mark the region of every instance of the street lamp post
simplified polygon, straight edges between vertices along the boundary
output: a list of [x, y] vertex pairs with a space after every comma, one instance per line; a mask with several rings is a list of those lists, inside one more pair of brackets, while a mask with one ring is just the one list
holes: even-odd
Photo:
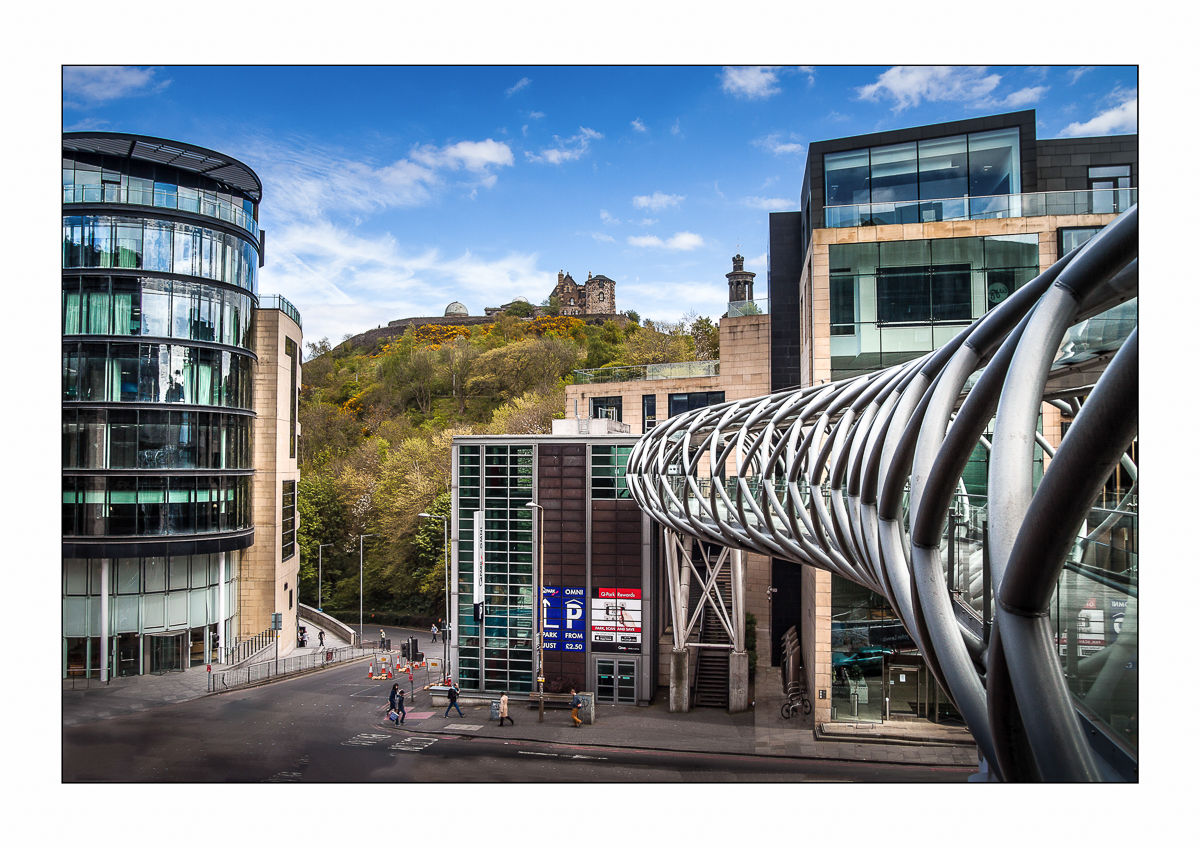
[[318, 610], [323, 612], [322, 595], [322, 584], [323, 564], [322, 555], [324, 547], [334, 546], [332, 542], [327, 544], [320, 544], [318, 549], [319, 557], [319, 582], [318, 605]]
[[544, 507], [530, 500], [525, 506], [539, 510], [539, 529], [540, 533], [538, 548], [538, 582], [535, 603], [537, 612], [535, 619], [537, 626], [536, 634], [538, 650], [537, 677], [539, 701], [539, 723], [544, 722], [544, 654], [543, 589], [544, 544]]
[[419, 516], [424, 518], [441, 520], [443, 524], [444, 538], [444, 561], [445, 583], [445, 606], [446, 610], [442, 635], [444, 657], [445, 673], [449, 674], [448, 661], [447, 629], [450, 624], [449, 581], [448, 517], [440, 515], [425, 513], [420, 513]]
[[381, 534], [359, 534], [360, 544], [360, 617], [359, 640], [359, 647], [362, 648], [363, 624], [363, 539], [370, 537], [375, 537]]

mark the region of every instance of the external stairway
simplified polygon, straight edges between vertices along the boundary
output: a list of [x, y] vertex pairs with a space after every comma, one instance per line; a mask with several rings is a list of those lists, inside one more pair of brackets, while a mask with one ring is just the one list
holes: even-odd
[[[696, 707], [716, 707], [727, 709], [729, 705], [728, 689], [729, 685], [729, 648], [702, 647], [697, 649], [696, 668], [692, 702]], [[702, 614], [699, 641], [703, 644], [730, 645], [729, 637], [712, 606], [706, 603]], [[729, 613], [729, 606], [732, 596], [730, 570], [723, 568], [709, 596]], [[707, 578], [711, 567], [701, 551], [709, 546], [695, 545], [693, 549], [693, 560], [699, 573]]]

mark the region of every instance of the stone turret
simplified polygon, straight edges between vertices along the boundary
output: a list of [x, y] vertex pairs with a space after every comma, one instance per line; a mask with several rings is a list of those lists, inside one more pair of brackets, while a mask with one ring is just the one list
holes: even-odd
[[753, 289], [753, 278], [757, 275], [753, 272], [748, 272], [743, 269], [744, 257], [739, 254], [732, 258], [733, 270], [726, 274], [729, 286], [729, 302], [733, 303], [754, 300]]

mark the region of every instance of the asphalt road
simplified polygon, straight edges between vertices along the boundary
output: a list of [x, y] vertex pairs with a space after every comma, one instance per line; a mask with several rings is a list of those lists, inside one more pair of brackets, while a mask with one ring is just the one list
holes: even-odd
[[[448, 732], [422, 733], [394, 727], [380, 719], [392, 681], [366, 681], [359, 663], [255, 688], [222, 694], [63, 729], [63, 780], [69, 782], [528, 782], [797, 782], [810, 781], [963, 782], [972, 771], [957, 767], [933, 768], [623, 748], [454, 736]], [[409, 712], [429, 708], [428, 696], [419, 693]]]

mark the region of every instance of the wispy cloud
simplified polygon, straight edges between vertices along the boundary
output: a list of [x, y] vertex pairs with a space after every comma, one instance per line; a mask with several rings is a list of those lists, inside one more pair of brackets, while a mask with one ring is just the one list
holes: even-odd
[[1128, 89], [1116, 88], [1105, 101], [1117, 103], [1086, 122], [1072, 122], [1057, 135], [1064, 137], [1096, 136], [1133, 133], [1137, 132], [1137, 108], [1138, 102], [1136, 89]]
[[66, 105], [77, 108], [98, 105], [111, 100], [127, 97], [153, 94], [163, 91], [172, 80], [156, 80], [157, 73], [155, 69], [123, 66], [68, 66], [63, 68], [63, 92]]
[[838, 112], [833, 109], [825, 118], [826, 121], [835, 122], [842, 122], [850, 120], [850, 116]]
[[532, 81], [527, 77], [523, 77], [519, 81], [509, 88], [505, 90], [506, 97], [510, 97], [530, 85]]
[[767, 271], [769, 260], [769, 252], [765, 252], [757, 257], [750, 257], [745, 260], [744, 267], [748, 269], [757, 269], [763, 271]]
[[1010, 108], [1017, 108], [1034, 104], [1041, 100], [1045, 93], [1049, 90], [1049, 86], [1038, 86], [1034, 87], [1027, 87], [1011, 93], [1002, 101], [1002, 106]]
[[685, 231], [677, 233], [665, 241], [658, 237], [650, 235], [644, 236], [631, 236], [626, 239], [630, 245], [640, 247], [654, 247], [674, 251], [689, 251], [704, 246], [704, 242], [701, 236]]
[[766, 211], [781, 211], [792, 210], [798, 208], [797, 201], [785, 198], [778, 198], [760, 197], [755, 196], [742, 198], [742, 204], [750, 208]]
[[507, 144], [489, 139], [479, 142], [465, 141], [439, 148], [433, 145], [424, 145], [413, 148], [410, 155], [413, 160], [434, 169], [443, 168], [456, 171], [460, 166], [475, 172], [485, 171], [495, 166], [513, 166], [513, 155]]
[[[806, 145], [792, 141], [784, 142], [782, 133], [776, 132], [759, 139], [755, 139], [751, 143], [776, 155], [803, 155], [806, 149]], [[792, 139], [797, 138], [793, 134]]]
[[636, 223], [640, 226], [651, 226], [658, 223], [658, 219], [644, 218]]
[[580, 127], [580, 133], [564, 140], [554, 135], [556, 147], [543, 148], [540, 154], [535, 154], [526, 150], [525, 155], [529, 161], [546, 163], [555, 165], [582, 158], [589, 152], [591, 140], [605, 138], [602, 134], [589, 128]]
[[604, 242], [615, 242], [614, 238], [606, 233], [593, 231], [590, 234], [594, 240]]
[[634, 130], [644, 133], [648, 131], [647, 127], [643, 123], [640, 118], [636, 118], [630, 123]]
[[533, 111], [529, 113], [529, 117], [534, 120], [539, 120], [544, 117], [545, 117], [545, 113], [540, 111]]
[[607, 224], [616, 225], [621, 223], [619, 219], [610, 214], [606, 209], [600, 209], [600, 217], [603, 222]]
[[990, 94], [1001, 81], [1000, 74], [988, 74], [986, 68], [972, 67], [897, 66], [889, 69], [879, 76], [876, 82], [857, 88], [858, 99], [875, 102], [883, 98], [893, 101], [892, 109], [896, 112], [918, 105], [924, 100], [972, 102], [980, 100]]
[[680, 124], [680, 120], [676, 119], [672, 125], [670, 130], [673, 135], [677, 135], [681, 133]]
[[668, 208], [677, 208], [686, 196], [670, 194], [666, 194], [660, 191], [655, 191], [652, 195], [644, 196], [636, 196], [632, 198], [632, 203], [636, 208], [645, 209], [656, 212]]
[[815, 68], [812, 66], [798, 66], [797, 71], [807, 76], [808, 87], [815, 85]]
[[1094, 66], [1083, 66], [1069, 70], [1068, 72], [1069, 80], [1069, 85], [1074, 85], [1081, 77], [1094, 69]]
[[773, 67], [752, 66], [748, 67], [724, 67], [721, 76], [722, 90], [735, 96], [750, 99], [763, 99], [778, 93], [782, 90], [777, 84], [778, 80], [777, 68]]
[[69, 126], [64, 126], [64, 131], [73, 131], [102, 130], [110, 125], [110, 121], [104, 119], [92, 118], [88, 118], [77, 122]]

